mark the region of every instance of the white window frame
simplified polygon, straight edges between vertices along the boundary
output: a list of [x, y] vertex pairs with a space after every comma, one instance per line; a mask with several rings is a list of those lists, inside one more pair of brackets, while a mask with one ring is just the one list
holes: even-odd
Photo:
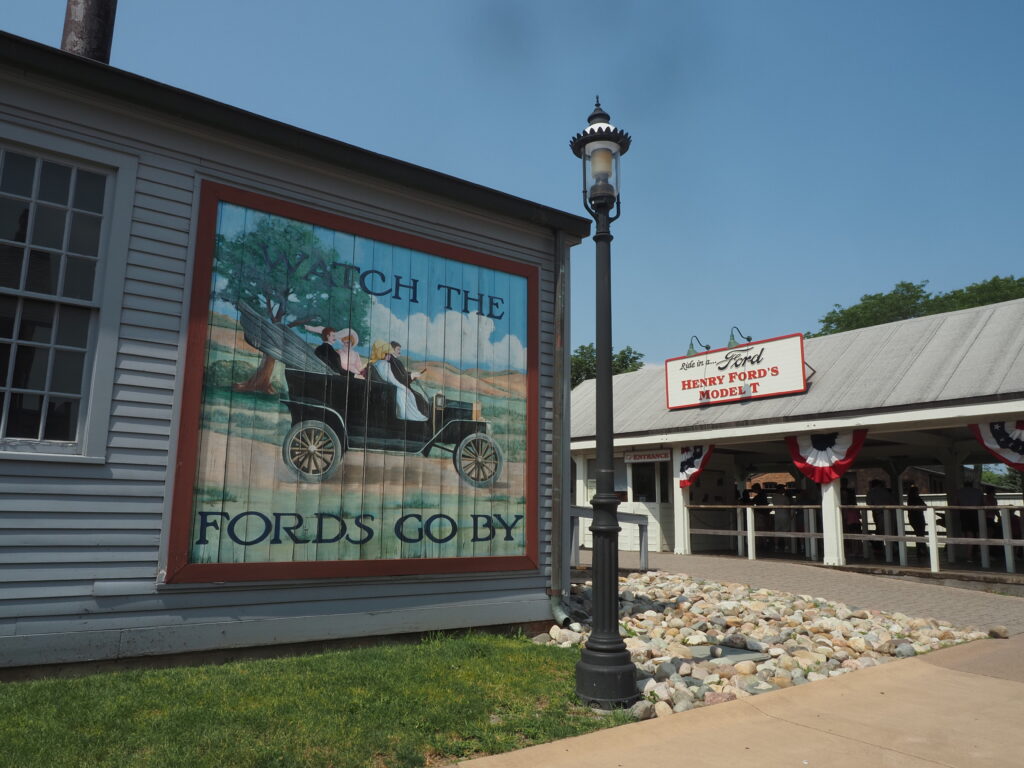
[[85, 410], [78, 440], [72, 443], [60, 441], [41, 441], [12, 438], [0, 440], [0, 460], [23, 460], [102, 464], [106, 457], [132, 215], [138, 167], [137, 157], [38, 129], [2, 122], [0, 126], [0, 140], [10, 149], [36, 155], [45, 160], [71, 163], [86, 169], [106, 173], [112, 190], [108, 193], [103, 212], [104, 230], [96, 276], [98, 311], [95, 330], [90, 333], [94, 341], [86, 356], [81, 408]]

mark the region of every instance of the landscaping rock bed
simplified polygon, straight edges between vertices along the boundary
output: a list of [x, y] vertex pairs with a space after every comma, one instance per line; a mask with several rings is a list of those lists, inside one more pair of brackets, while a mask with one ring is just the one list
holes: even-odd
[[[693, 579], [684, 574], [651, 572], [620, 578], [620, 632], [636, 666], [637, 688], [642, 698], [632, 709], [637, 719], [661, 716], [847, 674], [853, 671], [988, 636], [987, 632], [951, 626], [947, 621], [858, 608], [816, 597]], [[570, 647], [585, 642], [589, 633], [591, 582], [587, 582], [574, 592], [569, 603], [573, 623], [567, 628], [553, 626], [549, 632], [534, 638], [535, 642]]]

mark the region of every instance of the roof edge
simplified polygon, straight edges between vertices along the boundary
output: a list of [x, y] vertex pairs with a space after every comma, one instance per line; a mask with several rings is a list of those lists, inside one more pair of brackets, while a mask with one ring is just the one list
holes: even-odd
[[[824, 420], [897, 413], [913, 414], [917, 412], [984, 403], [995, 403], [1024, 400], [1024, 390], [1017, 392], [992, 394], [960, 399], [922, 403], [911, 406], [902, 405], [798, 415], [762, 419], [734, 421], [711, 425], [705, 424], [615, 433], [615, 438], [636, 438], [652, 435], [703, 433], [749, 427], [758, 427]], [[595, 434], [570, 435], [570, 441], [584, 441], [597, 439]]]
[[40, 75], [121, 100], [230, 133], [240, 134], [251, 139], [360, 173], [535, 225], [560, 231], [583, 239], [590, 235], [591, 220], [471, 182], [364, 149], [202, 96], [5, 32], [0, 31], [0, 63], [13, 69]]

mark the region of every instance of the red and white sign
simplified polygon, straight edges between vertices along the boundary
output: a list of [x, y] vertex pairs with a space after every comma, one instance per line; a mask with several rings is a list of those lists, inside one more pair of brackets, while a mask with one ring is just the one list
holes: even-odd
[[649, 451], [628, 453], [624, 454], [624, 462], [628, 464], [633, 463], [639, 463], [665, 461], [671, 460], [671, 449]]
[[769, 397], [806, 391], [807, 385], [805, 372], [802, 333], [666, 360], [665, 364], [666, 404], [668, 410]]

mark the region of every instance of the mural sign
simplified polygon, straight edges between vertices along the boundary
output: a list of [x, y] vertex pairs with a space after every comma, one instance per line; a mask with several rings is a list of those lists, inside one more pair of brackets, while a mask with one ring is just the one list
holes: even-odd
[[189, 354], [168, 580], [190, 581], [441, 572], [535, 567], [535, 521], [536, 277], [532, 268], [208, 183], [204, 195], [190, 322]]
[[708, 351], [698, 354], [670, 359], [665, 361], [666, 405], [667, 409], [677, 409], [777, 396], [807, 391], [807, 384], [805, 370], [802, 334], [793, 334], [734, 347]]

